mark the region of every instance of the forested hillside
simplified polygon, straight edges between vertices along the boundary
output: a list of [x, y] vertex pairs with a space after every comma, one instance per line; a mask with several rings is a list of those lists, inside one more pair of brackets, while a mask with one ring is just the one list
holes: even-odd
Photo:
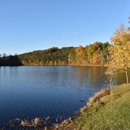
[[21, 61], [24, 65], [68, 65], [68, 56], [70, 52], [73, 48], [74, 47], [65, 47], [60, 49], [56, 47], [54, 47], [46, 50], [38, 51], [34, 51], [32, 52], [19, 55], [19, 57]]
[[71, 51], [68, 56], [68, 61], [70, 65], [103, 65], [107, 64], [109, 54], [108, 52], [108, 48], [110, 45], [108, 42], [104, 43], [98, 42], [93, 43], [95, 44], [91, 44], [85, 47], [80, 46], [76, 48], [75, 48], [72, 50]]
[[93, 43], [95, 44], [91, 44], [85, 47], [80, 46], [78, 47], [64, 47], [60, 49], [56, 47], [50, 48], [46, 50], [39, 50], [27, 53], [21, 54], [17, 56], [6, 56], [5, 54], [1, 57], [0, 58], [0, 63], [1, 67], [3, 65], [105, 65], [107, 64], [108, 56], [108, 47], [111, 45], [107, 42], [105, 43], [97, 42]]

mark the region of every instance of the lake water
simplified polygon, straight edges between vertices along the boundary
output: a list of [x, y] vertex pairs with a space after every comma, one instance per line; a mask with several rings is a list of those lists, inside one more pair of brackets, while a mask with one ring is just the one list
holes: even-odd
[[[26, 119], [33, 119], [37, 117], [40, 118], [46, 118], [47, 116], [51, 117], [51, 122], [54, 123], [58, 115], [63, 116], [61, 117], [67, 118], [73, 116], [75, 116], [75, 112], [85, 105], [89, 98], [95, 94], [99, 90], [108, 86], [108, 81], [104, 73], [105, 69], [104, 67], [82, 67], [60, 66], [33, 66], [29, 67], [25, 66], [19, 67], [0, 67], [0, 126], [7, 123], [12, 120], [19, 118], [23, 120]], [[115, 81], [116, 84], [121, 84], [125, 80], [124, 76], [119, 76]], [[84, 99], [84, 102], [80, 102], [80, 99]]]

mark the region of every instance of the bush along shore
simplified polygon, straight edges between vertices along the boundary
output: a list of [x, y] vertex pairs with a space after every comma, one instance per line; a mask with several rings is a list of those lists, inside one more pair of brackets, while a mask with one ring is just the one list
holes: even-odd
[[115, 86], [110, 89], [107, 88], [102, 90], [94, 95], [94, 97], [90, 98], [86, 105], [87, 106], [85, 106], [79, 110], [79, 116], [75, 118], [70, 118], [66, 120], [65, 120], [60, 124], [54, 124], [52, 127], [48, 128], [45, 127], [44, 129], [47, 130], [111, 130], [126, 130], [130, 129], [130, 88], [130, 84], [122, 84], [124, 85]]

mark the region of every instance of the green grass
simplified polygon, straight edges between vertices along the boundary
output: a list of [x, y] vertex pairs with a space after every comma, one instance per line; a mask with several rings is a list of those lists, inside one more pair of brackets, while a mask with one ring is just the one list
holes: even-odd
[[124, 85], [116, 86], [112, 88], [112, 94], [108, 93], [104, 96], [99, 98], [98, 100], [94, 100], [92, 101], [90, 106], [88, 108], [87, 106], [81, 109], [80, 112], [81, 113], [79, 117], [74, 120], [75, 123], [72, 123], [70, 124], [71, 128], [69, 129], [76, 130], [130, 130], [130, 84], [126, 85], [125, 83]]

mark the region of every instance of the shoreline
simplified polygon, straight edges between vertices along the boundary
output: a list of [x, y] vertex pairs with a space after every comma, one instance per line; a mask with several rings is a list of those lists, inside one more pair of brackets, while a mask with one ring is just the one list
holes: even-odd
[[[48, 128], [47, 127], [43, 130], [80, 130], [91, 129], [95, 130], [106, 129], [116, 129], [121, 127], [123, 129], [129, 128], [130, 116], [130, 114], [128, 114], [129, 110], [130, 102], [128, 102], [130, 95], [130, 84], [123, 84], [121, 85], [113, 86], [111, 89], [105, 88], [96, 93], [93, 97], [90, 97], [86, 105], [87, 106], [85, 106], [79, 110], [79, 114], [78, 117], [74, 117], [76, 118], [71, 117], [59, 124], [54, 124], [52, 127]], [[102, 118], [102, 111], [104, 114], [109, 116], [103, 116]], [[93, 120], [96, 120], [95, 124], [92, 125]], [[121, 112], [121, 109], [123, 113], [126, 113], [124, 116], [123, 116]], [[122, 105], [125, 102], [127, 104], [126, 106]], [[124, 101], [124, 97], [128, 97], [126, 99], [126, 101]], [[118, 123], [120, 119], [124, 119], [120, 121], [122, 123]], [[108, 123], [109, 119], [112, 123], [110, 124]], [[114, 125], [112, 124], [116, 122], [117, 122], [116, 125]], [[97, 119], [97, 115], [98, 113], [99, 117]], [[126, 115], [127, 114], [128, 116], [126, 119]], [[107, 109], [108, 111], [104, 110]], [[111, 112], [112, 114], [108, 113]], [[101, 118], [101, 120], [98, 119]], [[105, 122], [105, 123], [102, 122], [106, 121]], [[115, 115], [117, 114], [118, 116]], [[110, 108], [111, 106], [111, 110]], [[125, 110], [126, 108], [126, 112]], [[101, 112], [101, 116], [100, 114]], [[115, 117], [117, 118], [114, 118]]]
[[[102, 89], [96, 93], [95, 94], [94, 96], [90, 97], [86, 103], [86, 105], [81, 108], [77, 111], [76, 110], [77, 116], [72, 117], [68, 117], [70, 118], [64, 120], [59, 124], [52, 124], [54, 125], [47, 128], [46, 126], [44, 129], [45, 130], [62, 130], [63, 128], [63, 130], [67, 128], [65, 127], [68, 126], [72, 123], [73, 124], [75, 124], [75, 119], [79, 118], [81, 113], [88, 107], [89, 108], [92, 104], [94, 102], [98, 100], [104, 96], [111, 94], [110, 93], [110, 89], [106, 88]], [[71, 128], [66, 129], [68, 130], [71, 130]]]
[[80, 65], [76, 64], [78, 65], [20, 65], [16, 66], [14, 65], [8, 66], [10, 65], [4, 66], [0, 66], [1, 67], [14, 67], [27, 66], [66, 66], [79, 67], [77, 66], [81, 67], [79, 66], [88, 67], [107, 67], [109, 65]]
[[[78, 111], [78, 115], [73, 117], [69, 117], [68, 119], [64, 119], [61, 123], [55, 123], [49, 126], [49, 123], [50, 117], [46, 117], [45, 120], [38, 118], [36, 118], [30, 121], [30, 122], [27, 120], [21, 120], [17, 118], [14, 123], [18, 123], [19, 126], [12, 125], [13, 123], [14, 122], [10, 122], [10, 125], [9, 123], [11, 129], [15, 128], [19, 129], [19, 128], [23, 129], [27, 129], [36, 130], [34, 129], [43, 130], [86, 130], [86, 127], [88, 130], [91, 129], [95, 130], [106, 129], [115, 129], [120, 128], [120, 126], [121, 124], [121, 128], [125, 129], [128, 128], [130, 120], [130, 116], [129, 112], [130, 102], [129, 100], [130, 96], [130, 84], [124, 84], [120, 85], [114, 86], [110, 89], [111, 88], [106, 88], [102, 89], [96, 93], [95, 94], [94, 96], [90, 97], [85, 106], [84, 106]], [[119, 122], [121, 123], [118, 123], [120, 119], [124, 119]], [[112, 124], [116, 122], [116, 126]], [[122, 112], [124, 113], [122, 116]], [[124, 104], [125, 102], [126, 106]], [[110, 121], [111, 123], [108, 122]], [[93, 123], [94, 121], [94, 125]]]

